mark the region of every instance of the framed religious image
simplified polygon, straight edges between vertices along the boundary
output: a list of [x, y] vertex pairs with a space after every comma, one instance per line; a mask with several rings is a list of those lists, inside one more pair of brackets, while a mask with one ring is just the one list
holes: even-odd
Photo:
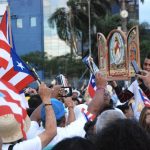
[[105, 37], [102, 33], [97, 33], [97, 37], [98, 49], [98, 63], [100, 71], [105, 77], [108, 76], [108, 52], [107, 45], [107, 41]]
[[110, 32], [107, 38], [108, 54], [108, 80], [123, 80], [128, 79], [128, 65], [127, 48], [127, 44], [126, 35], [121, 30], [115, 29]]
[[140, 65], [140, 58], [139, 43], [139, 35], [138, 26], [133, 26], [135, 27], [131, 28], [127, 36], [127, 48], [129, 59], [129, 75], [130, 77], [135, 76], [135, 73], [133, 68], [131, 64], [131, 61], [135, 60], [137, 63], [139, 67]]

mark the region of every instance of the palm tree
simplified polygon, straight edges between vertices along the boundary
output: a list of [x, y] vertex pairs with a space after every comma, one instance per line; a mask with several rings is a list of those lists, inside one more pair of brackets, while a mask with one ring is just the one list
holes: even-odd
[[[81, 31], [82, 33], [82, 37], [83, 43], [87, 42], [88, 32], [88, 16], [87, 1], [83, 0], [79, 2], [79, 0], [68, 0], [67, 5], [68, 6], [70, 10], [68, 11], [67, 12], [66, 8], [58, 8], [52, 15], [49, 19], [49, 23], [50, 27], [55, 27], [56, 25], [57, 32], [60, 39], [64, 40], [67, 44], [71, 46], [71, 55], [73, 55], [73, 50], [75, 50], [75, 45], [73, 44], [75, 41], [75, 39], [81, 38]], [[100, 16], [105, 16], [107, 13], [111, 8], [109, 2], [101, 0], [92, 0], [91, 3], [91, 27], [93, 27], [97, 22]], [[80, 9], [79, 7], [80, 5]]]
[[[82, 34], [82, 42], [87, 44], [88, 40], [88, 17], [87, 0], [68, 0], [67, 5], [69, 7], [69, 11], [64, 8], [58, 8], [52, 15], [49, 19], [49, 25], [52, 27], [56, 26], [57, 31], [59, 38], [65, 41], [71, 48], [71, 57], [75, 52], [75, 44], [76, 39], [80, 39]], [[91, 0], [91, 31], [95, 26], [98, 32], [103, 32], [107, 37], [108, 32], [120, 25], [121, 25], [121, 21], [119, 16], [112, 16], [111, 11], [111, 7], [113, 3], [117, 3], [119, 6], [121, 2], [120, 0]], [[94, 32], [91, 33], [92, 41], [92, 50], [95, 49], [96, 41], [96, 36]], [[141, 0], [142, 3], [145, 0]]]

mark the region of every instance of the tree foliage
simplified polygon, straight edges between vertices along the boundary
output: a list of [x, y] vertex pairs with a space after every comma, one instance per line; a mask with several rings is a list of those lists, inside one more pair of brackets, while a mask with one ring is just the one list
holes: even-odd
[[70, 54], [65, 55], [57, 57], [50, 58], [46, 52], [43, 54], [42, 52], [36, 51], [37, 52], [32, 52], [26, 55], [23, 55], [22, 58], [25, 62], [29, 62], [30, 65], [36, 69], [36, 71], [43, 70], [45, 78], [48, 78], [54, 75], [56, 75], [60, 73], [64, 74], [68, 76], [75, 77], [80, 77], [85, 70], [86, 68], [84, 64], [82, 63], [81, 59], [76, 59], [75, 57], [71, 58]]

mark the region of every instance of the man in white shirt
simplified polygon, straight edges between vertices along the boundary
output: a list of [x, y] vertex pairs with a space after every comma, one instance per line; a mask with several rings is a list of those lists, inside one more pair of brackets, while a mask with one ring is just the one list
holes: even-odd
[[[96, 79], [97, 91], [95, 92], [95, 96], [91, 102], [88, 107], [85, 105], [81, 107], [79, 106], [81, 105], [79, 105], [75, 107], [80, 107], [78, 110], [78, 114], [76, 116], [76, 120], [68, 125], [64, 127], [62, 127], [62, 124], [65, 124], [65, 121], [63, 119], [65, 115], [63, 103], [59, 101], [56, 99], [51, 99], [52, 104], [55, 114], [57, 121], [57, 134], [54, 138], [49, 144], [48, 146], [52, 147], [53, 146], [63, 139], [71, 137], [76, 136], [84, 137], [85, 135], [84, 126], [86, 122], [87, 122], [89, 118], [91, 119], [95, 118], [92, 116], [96, 116], [103, 107], [104, 103], [104, 95], [106, 84], [107, 81], [102, 77], [100, 73], [97, 73], [96, 75]], [[36, 135], [37, 135], [44, 131], [45, 129], [41, 127], [37, 130]], [[41, 111], [41, 118], [44, 124], [44, 107]], [[38, 127], [38, 123], [37, 126], [35, 124], [36, 130]], [[32, 138], [33, 134], [28, 138]], [[32, 115], [34, 115], [33, 113]], [[83, 108], [85, 109], [82, 109]], [[39, 112], [38, 113], [39, 115]], [[32, 119], [32, 116], [31, 117]]]

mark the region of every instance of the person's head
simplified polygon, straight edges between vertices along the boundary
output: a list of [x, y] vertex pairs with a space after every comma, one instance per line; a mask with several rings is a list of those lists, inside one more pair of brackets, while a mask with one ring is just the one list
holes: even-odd
[[144, 61], [143, 68], [145, 70], [150, 72], [150, 53], [148, 53]]
[[150, 146], [150, 139], [148, 135], [145, 130], [140, 127], [138, 123], [134, 120], [128, 119], [120, 119], [122, 120], [118, 120], [114, 121], [111, 123], [100, 132], [98, 134], [95, 141], [96, 141], [95, 144], [99, 150], [148, 150]]
[[78, 98], [80, 96], [80, 92], [76, 89], [75, 89], [73, 90], [72, 91], [72, 98]]
[[146, 129], [147, 132], [150, 133], [150, 107], [144, 107], [142, 111], [141, 112], [139, 120], [140, 125], [145, 129]]
[[132, 108], [132, 104], [128, 102], [126, 102], [126, 103], [122, 105], [118, 105], [117, 108], [121, 110], [125, 115], [128, 119], [135, 117], [134, 116], [133, 109]]
[[[66, 114], [65, 108], [63, 103], [55, 98], [51, 98], [51, 102], [54, 112], [57, 122], [57, 126], [65, 126], [66, 119], [65, 118], [65, 112]], [[41, 110], [41, 119], [43, 123], [44, 127], [45, 126], [45, 122], [46, 118], [45, 113], [45, 106], [43, 106]]]
[[63, 140], [54, 146], [52, 150], [96, 150], [96, 149], [95, 145], [88, 140], [80, 137], [75, 137], [71, 138], [68, 138]]
[[96, 126], [96, 133], [101, 132], [102, 129], [115, 120], [120, 119], [125, 119], [126, 118], [124, 114], [121, 112], [117, 110], [107, 110], [103, 112], [97, 117]]
[[36, 95], [32, 95], [29, 99], [28, 101], [29, 107], [27, 110], [28, 115], [30, 116], [35, 109], [42, 103], [42, 101], [39, 95], [37, 93]]

